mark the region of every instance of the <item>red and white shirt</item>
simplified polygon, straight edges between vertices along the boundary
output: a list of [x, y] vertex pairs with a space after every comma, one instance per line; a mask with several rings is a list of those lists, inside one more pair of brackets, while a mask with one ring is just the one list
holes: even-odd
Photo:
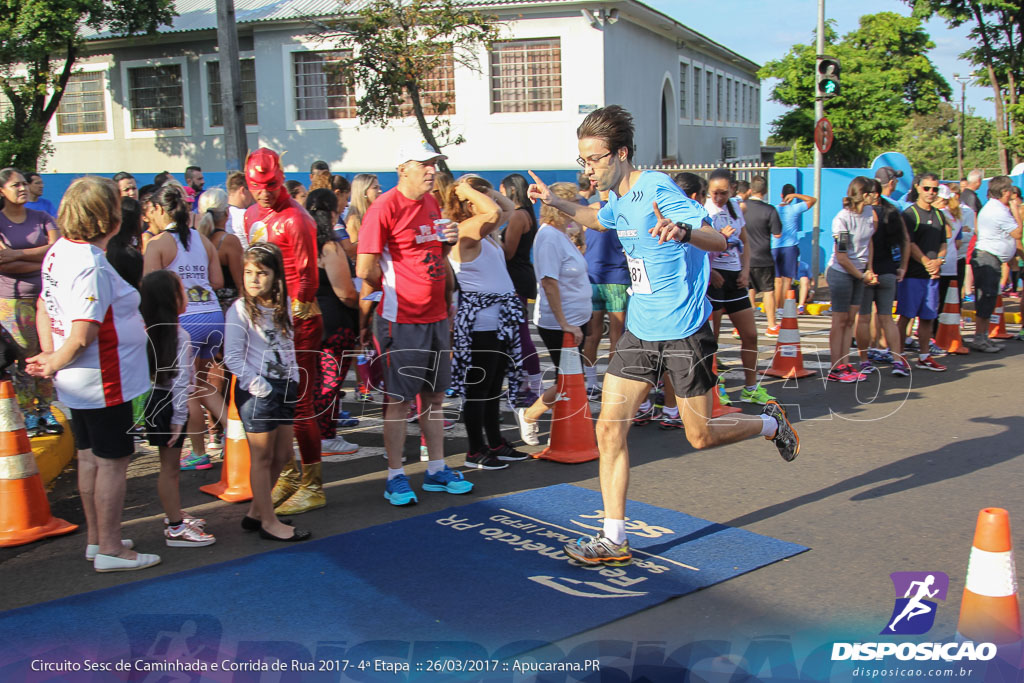
[[91, 321], [100, 325], [98, 337], [71, 362], [56, 373], [54, 382], [60, 401], [74, 409], [98, 409], [127, 402], [150, 389], [146, 326], [139, 310], [140, 298], [139, 292], [116, 273], [101, 249], [91, 244], [60, 238], [48, 251], [42, 264], [42, 295], [51, 323], [54, 351], [63, 345], [75, 321]]
[[407, 198], [395, 188], [375, 199], [364, 217], [359, 230], [358, 253], [379, 254], [382, 273], [383, 295], [379, 310], [381, 317], [391, 322], [425, 324], [446, 319], [448, 314], [445, 299], [446, 268], [442, 255], [442, 245], [435, 233], [434, 220], [441, 218], [440, 208], [430, 192], [418, 201]]

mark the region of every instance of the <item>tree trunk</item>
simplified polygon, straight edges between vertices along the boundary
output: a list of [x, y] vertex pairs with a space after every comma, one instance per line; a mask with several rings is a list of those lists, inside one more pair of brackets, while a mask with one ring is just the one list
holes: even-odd
[[[406, 86], [420, 130], [423, 135], [425, 140], [435, 149], [442, 153], [441, 147], [438, 144], [423, 111], [420, 95], [420, 90], [418, 86], [415, 82], [409, 81]], [[452, 175], [445, 161], [440, 159], [437, 164], [437, 169], [447, 174]]]

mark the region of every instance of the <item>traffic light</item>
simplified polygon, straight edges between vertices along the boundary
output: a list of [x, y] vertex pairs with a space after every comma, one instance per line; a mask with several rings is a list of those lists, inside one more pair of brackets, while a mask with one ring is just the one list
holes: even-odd
[[836, 58], [824, 56], [819, 56], [817, 60], [817, 73], [816, 77], [817, 87], [817, 96], [823, 99], [834, 97], [840, 95], [840, 61]]

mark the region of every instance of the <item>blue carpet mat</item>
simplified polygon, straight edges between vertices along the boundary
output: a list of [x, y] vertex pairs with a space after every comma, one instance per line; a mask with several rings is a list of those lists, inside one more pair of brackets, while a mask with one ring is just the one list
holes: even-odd
[[[440, 656], [495, 659], [513, 656], [803, 552], [805, 547], [633, 501], [627, 526], [634, 564], [619, 568], [584, 568], [571, 564], [561, 550], [564, 543], [601, 528], [601, 498], [597, 492], [570, 485], [558, 485], [424, 515], [214, 565], [0, 613], [0, 680], [26, 680], [32, 661], [129, 663], [129, 670], [116, 677], [122, 680], [159, 680], [139, 669], [139, 662], [196, 661], [200, 663], [297, 661], [362, 661], [368, 657], [410, 661]], [[205, 672], [202, 679], [227, 680], [235, 674]], [[323, 672], [324, 680], [338, 680], [338, 673]], [[51, 680], [67, 680], [65, 671]], [[50, 680], [44, 672], [32, 680]]]

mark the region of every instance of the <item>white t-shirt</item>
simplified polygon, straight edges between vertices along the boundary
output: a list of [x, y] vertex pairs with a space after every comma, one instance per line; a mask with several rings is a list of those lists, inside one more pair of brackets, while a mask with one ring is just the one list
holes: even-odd
[[533, 258], [535, 275], [538, 282], [538, 292], [533, 319], [534, 324], [542, 328], [561, 329], [552, 311], [541, 282], [545, 276], [558, 280], [562, 312], [568, 324], [580, 326], [589, 321], [592, 314], [592, 291], [585, 258], [565, 234], [548, 224], [542, 224], [534, 239]]
[[977, 224], [978, 238], [974, 249], [995, 255], [1002, 262], [1007, 262], [1016, 252], [1016, 240], [1009, 236], [1017, 227], [1017, 222], [1009, 208], [997, 199], [990, 199], [982, 208], [978, 215]]
[[225, 317], [225, 337], [224, 360], [228, 370], [238, 378], [238, 385], [247, 391], [257, 377], [272, 379], [288, 379], [297, 382], [299, 378], [293, 339], [276, 328], [273, 321], [273, 309], [260, 306], [262, 313], [261, 319], [257, 324], [251, 321], [246, 311], [244, 298], [240, 297], [227, 311]]
[[229, 213], [229, 217], [226, 229], [230, 232], [238, 237], [241, 242], [243, 250], [249, 247], [249, 241], [245, 229], [244, 216], [247, 209], [229, 205], [228, 209]]
[[59, 349], [67, 339], [74, 321], [92, 321], [100, 326], [96, 339], [55, 375], [54, 384], [60, 401], [74, 409], [95, 409], [119, 405], [145, 393], [150, 387], [146, 329], [139, 309], [140, 293], [119, 275], [108, 262], [103, 251], [92, 244], [60, 238], [49, 250], [42, 263], [42, 296], [50, 319], [54, 351]]
[[[866, 269], [870, 243], [875, 230], [874, 219], [875, 214], [871, 205], [865, 205], [859, 215], [845, 208], [840, 211], [832, 221], [832, 237], [837, 238], [844, 233], [848, 233], [848, 247], [847, 256], [856, 268], [862, 272]], [[829, 267], [841, 272], [847, 271], [837, 263], [834, 249], [829, 262]]]
[[735, 271], [740, 271], [742, 267], [741, 255], [743, 247], [741, 237], [745, 224], [745, 219], [736, 202], [732, 203], [737, 215], [734, 219], [729, 213], [727, 206], [719, 207], [709, 198], [705, 204], [705, 208], [709, 215], [712, 227], [720, 232], [727, 226], [732, 226], [736, 231], [728, 240], [728, 247], [725, 252], [710, 253], [711, 267], [718, 270]]

